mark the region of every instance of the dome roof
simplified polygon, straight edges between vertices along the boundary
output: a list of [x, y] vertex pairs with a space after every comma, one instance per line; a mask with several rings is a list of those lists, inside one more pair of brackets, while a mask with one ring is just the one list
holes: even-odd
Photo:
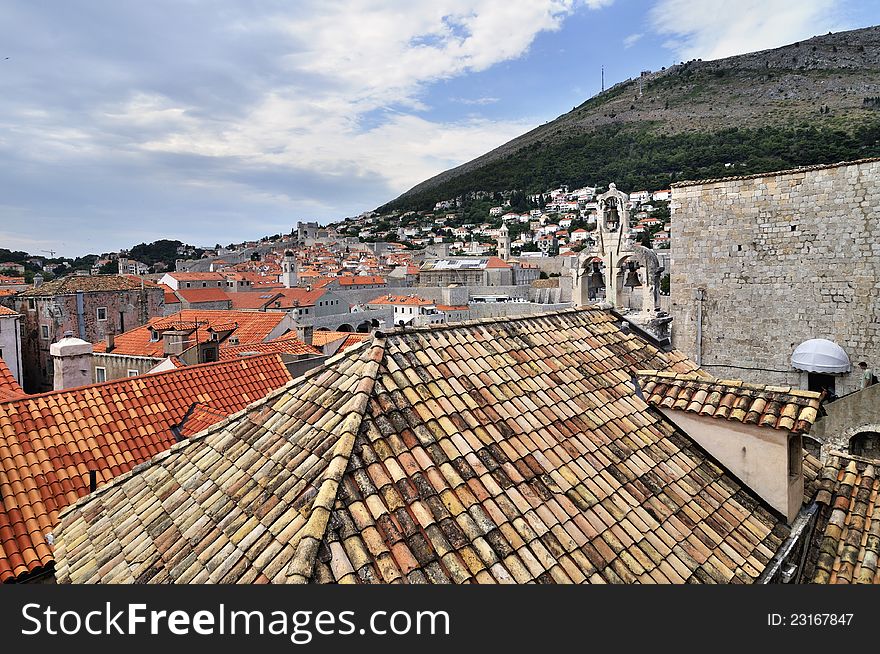
[[800, 344], [794, 351], [792, 355], [792, 367], [809, 372], [826, 373], [844, 373], [852, 370], [849, 358], [845, 351], [837, 344], [827, 339], [810, 339]]

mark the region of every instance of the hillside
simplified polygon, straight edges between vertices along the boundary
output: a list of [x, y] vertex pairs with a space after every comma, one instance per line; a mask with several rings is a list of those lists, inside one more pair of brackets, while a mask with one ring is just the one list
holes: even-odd
[[471, 161], [422, 182], [380, 209], [422, 209], [469, 191], [519, 189], [532, 193], [560, 184], [603, 186], [614, 180], [623, 188], [659, 188], [683, 179], [742, 174], [880, 155], [880, 26], [820, 36], [779, 48], [711, 61], [694, 60], [619, 83], [567, 113]]

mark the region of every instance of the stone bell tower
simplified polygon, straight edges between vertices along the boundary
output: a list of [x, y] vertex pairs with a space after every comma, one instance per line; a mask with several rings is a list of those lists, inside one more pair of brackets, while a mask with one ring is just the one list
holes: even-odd
[[285, 288], [295, 288], [298, 284], [298, 274], [296, 258], [292, 250], [286, 250], [281, 263], [281, 267], [282, 271], [280, 280]]
[[506, 224], [503, 224], [500, 230], [500, 234], [497, 240], [497, 253], [499, 258], [505, 261], [510, 260], [510, 240], [509, 231]]

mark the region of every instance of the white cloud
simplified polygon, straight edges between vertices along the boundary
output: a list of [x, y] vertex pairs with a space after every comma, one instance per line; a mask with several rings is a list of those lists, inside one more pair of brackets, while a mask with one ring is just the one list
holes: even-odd
[[633, 33], [624, 38], [623, 42], [624, 48], [628, 49], [637, 43], [644, 35], [641, 33]]
[[500, 101], [500, 98], [494, 97], [480, 97], [476, 98], [450, 98], [451, 101], [466, 105], [479, 106], [484, 106], [496, 103]]
[[[329, 219], [370, 208], [434, 174], [479, 155], [530, 129], [545, 117], [492, 120], [449, 109], [429, 114], [427, 90], [436, 82], [481, 71], [524, 56], [540, 34], [558, 30], [573, 12], [607, 6], [614, 0], [362, 0], [253, 3], [156, 0], [136, 5], [111, 3], [100, 12], [60, 16], [33, 3], [15, 1], [9, 21], [0, 22], [0, 39], [16, 52], [16, 67], [6, 67], [8, 93], [0, 94], [0, 165], [15, 172], [0, 183], [0, 192], [9, 199], [0, 209], [0, 222], [21, 224], [20, 238], [30, 230], [48, 234], [72, 230], [80, 242], [130, 238], [99, 228], [108, 220], [129, 235], [148, 222], [157, 233], [213, 225], [247, 232], [247, 223], [274, 219], [291, 222], [295, 217]], [[498, 101], [475, 90], [462, 90], [457, 103], [477, 107]]]
[[841, 18], [842, 0], [738, 0], [734, 2], [726, 0], [661, 0], [650, 10], [650, 21], [657, 32], [671, 37], [666, 46], [673, 50], [683, 61], [695, 58], [714, 59], [780, 46], [816, 35], [847, 28]]

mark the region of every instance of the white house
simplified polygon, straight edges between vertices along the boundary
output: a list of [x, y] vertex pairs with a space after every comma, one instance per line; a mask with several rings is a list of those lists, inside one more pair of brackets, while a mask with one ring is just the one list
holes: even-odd
[[434, 302], [415, 295], [399, 295], [387, 294], [376, 298], [366, 303], [368, 308], [381, 308], [389, 306], [393, 306], [393, 318], [395, 326], [403, 324], [408, 325], [419, 326], [443, 324], [447, 321], [444, 313], [438, 310]]

